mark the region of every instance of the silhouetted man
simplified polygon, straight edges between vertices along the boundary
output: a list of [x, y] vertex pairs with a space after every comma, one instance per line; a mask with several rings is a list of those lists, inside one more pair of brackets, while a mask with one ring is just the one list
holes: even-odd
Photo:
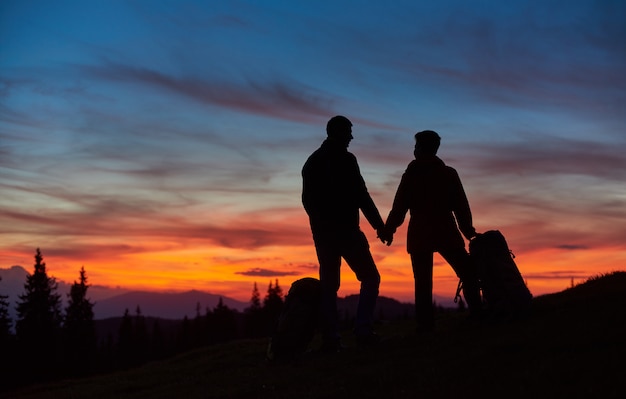
[[448, 166], [436, 155], [440, 144], [440, 136], [434, 131], [427, 130], [415, 134], [415, 160], [409, 163], [397, 190], [392, 208], [386, 222], [386, 234], [392, 237], [398, 227], [403, 223], [406, 213], [410, 210], [410, 217], [407, 241], [407, 249], [410, 254], [415, 282], [415, 311], [418, 332], [431, 331], [434, 325], [434, 319], [432, 301], [433, 277], [433, 253], [438, 252], [449, 263], [463, 283], [463, 293], [472, 317], [478, 317], [481, 310], [481, 301], [477, 275], [465, 247], [465, 243], [459, 229], [468, 240], [476, 235], [469, 204], [461, 182], [456, 170]]
[[378, 337], [372, 330], [374, 308], [379, 290], [380, 276], [369, 249], [368, 241], [359, 226], [359, 209], [384, 242], [384, 223], [366, 187], [355, 156], [346, 150], [352, 138], [352, 123], [344, 116], [335, 116], [327, 122], [327, 138], [318, 149], [307, 160], [302, 170], [303, 184], [302, 201], [308, 215], [320, 267], [321, 297], [321, 321], [323, 340], [322, 350], [335, 351], [340, 349], [337, 319], [337, 292], [340, 286], [340, 266], [342, 257], [355, 273], [361, 284], [356, 320], [355, 332], [359, 346], [377, 343]]

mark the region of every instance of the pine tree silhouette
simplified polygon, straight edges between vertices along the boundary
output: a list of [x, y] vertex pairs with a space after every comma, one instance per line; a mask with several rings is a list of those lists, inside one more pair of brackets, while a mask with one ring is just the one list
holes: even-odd
[[255, 281], [250, 301], [250, 306], [244, 310], [244, 333], [246, 337], [258, 337], [265, 336], [263, 317], [263, 309], [261, 303], [260, 294], [256, 283]]
[[89, 287], [86, 274], [84, 267], [81, 266], [79, 282], [75, 281], [71, 287], [68, 296], [68, 305], [66, 308], [66, 315], [63, 327], [65, 355], [66, 364], [69, 371], [74, 375], [84, 375], [92, 370], [97, 345], [94, 321], [93, 303], [87, 298], [87, 291]]
[[15, 344], [15, 336], [11, 331], [12, 321], [8, 313], [9, 306], [8, 295], [0, 295], [0, 355], [3, 361], [0, 361], [0, 378], [3, 382], [0, 386], [0, 392], [4, 389], [8, 389], [15, 385], [19, 385], [24, 379], [24, 374], [20, 367], [16, 367], [16, 364], [22, 356]]
[[200, 302], [197, 302], [196, 307], [196, 314], [193, 320], [191, 325], [192, 333], [192, 346], [197, 347], [205, 345], [210, 342], [210, 334], [208, 330], [208, 325], [210, 316], [207, 316], [208, 308], [204, 316], [201, 311], [202, 309]]
[[282, 289], [279, 285], [278, 279], [275, 280], [275, 285], [270, 281], [267, 293], [263, 302], [263, 312], [265, 316], [265, 333], [269, 335], [273, 332], [275, 326], [282, 309], [284, 302]]
[[253, 309], [253, 310], [257, 309], [261, 309], [261, 305], [260, 294], [256, 282], [254, 282], [253, 291], [251, 297], [250, 304], [250, 308], [248, 309]]
[[235, 315], [236, 311], [230, 308], [222, 302], [223, 300], [220, 296], [218, 303], [214, 309], [211, 328], [213, 329], [215, 342], [225, 342], [233, 339], [238, 338], [237, 324]]
[[164, 335], [158, 318], [156, 318], [153, 323], [152, 333], [150, 339], [150, 355], [149, 360], [161, 359], [167, 355], [167, 345], [166, 340]]
[[147, 359], [149, 352], [149, 334], [146, 319], [141, 310], [139, 304], [135, 311], [135, 316], [133, 322], [132, 336], [133, 348], [133, 356], [137, 363], [142, 363]]
[[28, 362], [28, 368], [34, 379], [49, 378], [58, 371], [59, 367], [52, 367], [53, 362], [57, 362], [59, 353], [59, 334], [62, 321], [60, 308], [61, 304], [60, 296], [57, 292], [57, 284], [55, 278], [47, 276], [46, 265], [43, 261], [43, 257], [39, 248], [37, 248], [35, 258], [34, 273], [27, 276], [23, 294], [18, 296], [17, 311], [16, 334], [20, 348], [25, 353], [23, 359]]
[[126, 308], [118, 331], [118, 336], [117, 347], [119, 366], [126, 367], [130, 365], [134, 362], [133, 353], [133, 323], [128, 308]]
[[273, 286], [271, 281], [270, 281], [267, 293], [264, 299], [263, 305], [265, 309], [278, 310], [278, 314], [282, 308], [283, 302], [283, 294], [282, 289], [279, 285], [278, 279], [275, 280], [275, 285]]
[[[0, 295], [0, 348], [4, 348], [8, 343], [12, 335], [11, 332], [12, 322], [9, 316], [8, 311], [9, 308], [8, 295]], [[0, 276], [0, 281], [2, 280]]]

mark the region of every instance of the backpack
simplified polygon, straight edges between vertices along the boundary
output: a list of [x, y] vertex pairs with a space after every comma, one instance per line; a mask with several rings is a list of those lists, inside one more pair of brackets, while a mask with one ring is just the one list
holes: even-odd
[[524, 315], [529, 311], [532, 301], [532, 295], [526, 285], [514, 260], [514, 256], [501, 232], [497, 230], [491, 230], [474, 237], [469, 244], [470, 258], [477, 269], [486, 313], [495, 319], [509, 319]]
[[315, 334], [318, 324], [318, 319], [320, 295], [320, 280], [308, 277], [293, 282], [289, 290], [268, 347], [267, 356], [268, 360], [285, 360], [294, 359], [303, 354], [307, 349]]

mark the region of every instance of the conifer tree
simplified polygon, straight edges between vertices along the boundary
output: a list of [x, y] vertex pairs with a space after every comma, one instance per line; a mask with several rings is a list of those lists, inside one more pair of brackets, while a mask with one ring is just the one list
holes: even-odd
[[261, 309], [261, 305], [260, 294], [256, 282], [254, 282], [253, 290], [250, 302], [251, 302], [250, 308], [248, 309], [253, 309], [253, 310], [257, 309]]
[[0, 393], [4, 390], [9, 390], [14, 385], [19, 385], [25, 379], [22, 367], [16, 367], [16, 363], [19, 363], [19, 359], [23, 356], [17, 349], [14, 343], [14, 336], [11, 332], [11, 328], [12, 322], [8, 313], [9, 306], [8, 295], [0, 295], [0, 360], [0, 380], [4, 382], [0, 386]]
[[25, 356], [24, 360], [28, 362], [28, 366], [34, 378], [48, 377], [59, 368], [46, 369], [55, 361], [58, 354], [59, 345], [58, 338], [62, 320], [60, 308], [61, 304], [60, 296], [57, 292], [57, 284], [54, 278], [48, 276], [41, 252], [38, 247], [35, 256], [34, 273], [28, 275], [24, 287], [24, 293], [19, 296], [17, 307], [16, 335], [21, 348]]
[[133, 326], [133, 349], [134, 357], [138, 362], [142, 362], [146, 360], [148, 356], [149, 344], [149, 335], [147, 326], [146, 317], [143, 315], [139, 305], [136, 308], [134, 321]]
[[177, 342], [177, 351], [182, 352], [187, 351], [193, 347], [193, 334], [191, 322], [186, 314], [182, 322], [178, 333]]
[[81, 267], [79, 282], [75, 281], [71, 287], [68, 296], [68, 303], [64, 325], [65, 350], [66, 362], [69, 369], [73, 374], [82, 374], [91, 370], [96, 348], [96, 337], [94, 321], [93, 303], [87, 297], [87, 291], [89, 287], [86, 274], [84, 267]]
[[250, 301], [250, 306], [244, 310], [244, 332], [246, 337], [259, 337], [265, 335], [263, 324], [263, 312], [260, 294], [256, 283], [255, 281]]
[[[8, 299], [8, 295], [0, 295], [0, 347], [3, 347], [4, 344], [7, 344], [11, 336], [11, 327], [12, 323], [8, 313], [9, 305]], [[1, 276], [0, 279], [1, 282]]]
[[283, 306], [283, 294], [282, 289], [279, 285], [278, 279], [275, 280], [275, 285], [273, 286], [271, 281], [270, 281], [267, 293], [264, 299], [263, 306], [263, 311], [265, 315], [266, 326], [265, 330], [266, 334], [271, 334], [273, 331]]
[[222, 297], [220, 297], [217, 305], [213, 311], [213, 324], [211, 327], [213, 331], [214, 342], [224, 342], [233, 339], [238, 338], [235, 310], [231, 309], [223, 303]]
[[283, 294], [282, 289], [279, 285], [278, 279], [275, 280], [275, 285], [273, 286], [271, 281], [270, 281], [267, 293], [264, 299], [264, 308], [272, 308], [280, 310], [282, 308], [283, 300]]
[[130, 365], [133, 360], [133, 322], [128, 308], [126, 308], [119, 327], [118, 334], [118, 341], [117, 345], [119, 362], [122, 367]]
[[87, 297], [87, 292], [90, 285], [87, 284], [87, 278], [85, 269], [82, 266], [80, 270], [80, 277], [79, 282], [75, 281], [71, 287], [68, 296], [68, 305], [66, 309], [66, 316], [64, 326], [65, 328], [84, 327], [86, 323], [91, 328], [93, 325], [94, 314], [93, 310], [94, 304]]
[[166, 343], [164, 335], [160, 325], [159, 319], [155, 317], [153, 324], [152, 333], [150, 337], [150, 356], [149, 360], [159, 359], [164, 357], [166, 354]]
[[210, 312], [208, 308], [206, 309], [204, 314], [202, 314], [202, 307], [199, 301], [196, 304], [196, 314], [194, 318], [191, 323], [192, 337], [191, 347], [197, 347], [205, 345], [210, 342], [210, 336], [209, 325], [211, 317], [209, 314]]

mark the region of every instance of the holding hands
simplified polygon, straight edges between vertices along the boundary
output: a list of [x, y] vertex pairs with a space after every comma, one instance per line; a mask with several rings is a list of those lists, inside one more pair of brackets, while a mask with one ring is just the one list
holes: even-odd
[[388, 246], [392, 245], [394, 232], [385, 226], [385, 227], [381, 228], [377, 230], [377, 236], [381, 241], [382, 242]]

